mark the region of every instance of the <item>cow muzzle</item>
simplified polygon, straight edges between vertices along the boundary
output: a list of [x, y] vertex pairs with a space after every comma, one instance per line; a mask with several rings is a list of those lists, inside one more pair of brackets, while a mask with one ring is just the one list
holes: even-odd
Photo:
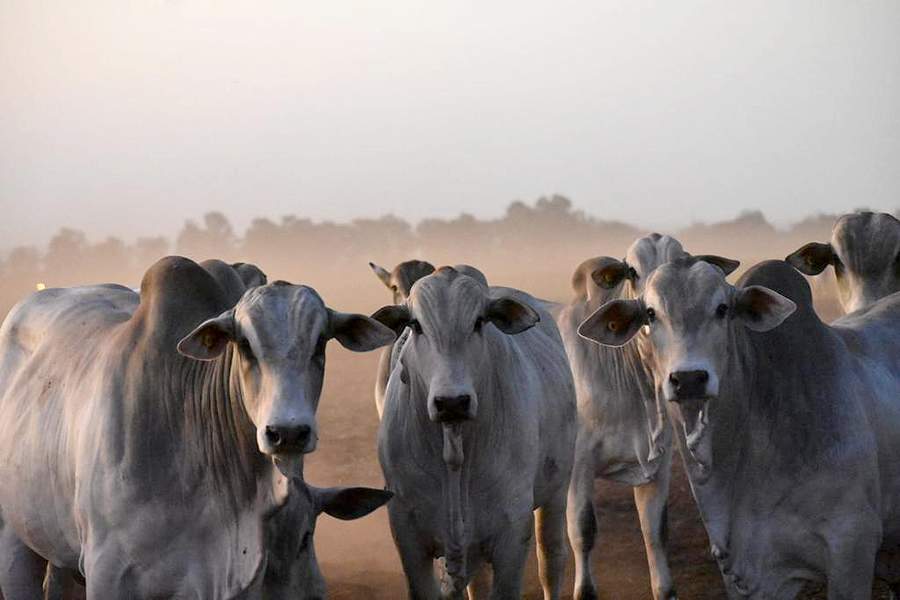
[[312, 453], [316, 448], [318, 439], [315, 428], [312, 424], [300, 422], [288, 422], [286, 423], [275, 423], [267, 425], [260, 431], [258, 437], [260, 449], [264, 454], [273, 455], [290, 455]]
[[669, 401], [677, 404], [688, 449], [695, 457], [708, 425], [709, 401], [717, 390], [717, 386], [711, 379], [709, 372], [703, 369], [693, 370], [674, 371], [668, 376]]
[[449, 424], [462, 422], [474, 419], [476, 404], [473, 394], [458, 394], [456, 395], [436, 395], [431, 399], [429, 412], [431, 420], [436, 422]]

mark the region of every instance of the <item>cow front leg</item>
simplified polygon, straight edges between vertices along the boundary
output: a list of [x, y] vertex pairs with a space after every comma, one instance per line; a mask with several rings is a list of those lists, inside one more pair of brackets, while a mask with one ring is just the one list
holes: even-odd
[[673, 600], [677, 597], [668, 562], [667, 551], [667, 504], [671, 472], [671, 448], [667, 448], [654, 480], [646, 484], [634, 487], [634, 498], [640, 521], [647, 556], [653, 600]]
[[474, 573], [467, 587], [468, 600], [488, 600], [490, 596], [492, 579], [490, 565], [484, 563], [479, 566], [475, 566], [474, 562], [470, 562], [470, 566], [475, 569]]
[[843, 527], [834, 529], [832, 538], [828, 540], [827, 590], [827, 600], [871, 600], [876, 555], [881, 542], [880, 522], [878, 527], [868, 525], [880, 521], [878, 514], [872, 514], [866, 522], [843, 523]]
[[589, 436], [579, 432], [572, 475], [568, 494], [567, 523], [570, 542], [574, 553], [575, 563], [575, 572], [574, 595], [575, 600], [596, 600], [597, 597], [592, 568], [591, 556], [595, 543], [598, 528], [594, 486], [594, 475], [595, 471], [593, 449], [589, 444]]
[[521, 600], [521, 594], [524, 569], [534, 536], [534, 515], [530, 513], [517, 523], [511, 523], [509, 528], [495, 543], [491, 559], [493, 567], [493, 576], [491, 600]]
[[32, 551], [12, 530], [8, 525], [2, 525], [0, 532], [0, 588], [6, 600], [35, 600], [43, 597], [42, 585], [47, 563], [44, 559]]
[[566, 541], [566, 488], [561, 488], [554, 498], [547, 504], [535, 510], [539, 573], [545, 600], [558, 600], [561, 596], [561, 591], [569, 551]]
[[393, 537], [400, 557], [403, 570], [406, 577], [410, 600], [438, 600], [440, 596], [440, 589], [434, 573], [434, 563], [433, 558], [424, 545], [420, 543], [416, 528], [406, 507], [395, 498], [388, 506], [389, 520]]

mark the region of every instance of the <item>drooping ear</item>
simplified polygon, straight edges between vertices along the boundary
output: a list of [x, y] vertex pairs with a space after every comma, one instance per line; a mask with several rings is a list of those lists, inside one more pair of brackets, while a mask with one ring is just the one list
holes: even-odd
[[331, 335], [343, 346], [351, 351], [360, 352], [370, 351], [393, 343], [396, 338], [394, 331], [372, 318], [359, 314], [344, 313], [329, 310], [330, 326]]
[[403, 305], [388, 305], [380, 309], [373, 314], [371, 318], [386, 326], [394, 332], [398, 337], [412, 320], [411, 314], [407, 306]]
[[592, 271], [591, 277], [597, 286], [606, 289], [612, 289], [616, 287], [633, 272], [629, 266], [623, 261], [613, 260]]
[[584, 321], [578, 328], [578, 334], [585, 338], [606, 346], [618, 347], [623, 345], [631, 339], [647, 321], [646, 314], [643, 304], [640, 300], [615, 300], [606, 303], [599, 308]]
[[391, 284], [391, 275], [389, 271], [378, 265], [373, 262], [369, 262], [368, 264], [377, 277], [381, 280], [384, 285], [390, 288]]
[[178, 343], [177, 350], [182, 355], [198, 360], [213, 360], [222, 354], [228, 342], [234, 340], [234, 310], [230, 309], [217, 317], [204, 321]]
[[705, 254], [703, 255], [696, 255], [694, 256], [697, 260], [709, 263], [721, 269], [727, 277], [740, 266], [740, 261], [716, 255], [709, 255]]
[[762, 286], [753, 285], [737, 289], [734, 300], [734, 314], [749, 329], [760, 332], [768, 331], [778, 326], [796, 310], [796, 305], [793, 301], [770, 289]]
[[832, 247], [830, 243], [823, 243], [813, 242], [805, 245], [795, 252], [787, 256], [785, 260], [801, 273], [811, 276], [817, 275], [823, 272], [829, 265], [834, 264], [835, 255]]
[[314, 488], [310, 486], [316, 498], [316, 503], [320, 511], [342, 520], [354, 520], [367, 515], [385, 504], [393, 497], [393, 493], [389, 491], [362, 487], [338, 488]]
[[540, 321], [540, 315], [531, 307], [510, 297], [501, 297], [491, 300], [488, 305], [485, 318], [503, 332], [511, 335], [521, 333], [529, 329]]

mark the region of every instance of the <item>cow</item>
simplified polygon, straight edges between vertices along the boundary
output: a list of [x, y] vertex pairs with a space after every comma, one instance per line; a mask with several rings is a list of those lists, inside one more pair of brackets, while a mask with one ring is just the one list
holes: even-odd
[[485, 563], [492, 564], [492, 598], [519, 598], [525, 561], [535, 529], [534, 514], [536, 508], [540, 571], [545, 598], [558, 598], [568, 551], [565, 541], [565, 508], [576, 434], [576, 412], [573, 382], [559, 332], [549, 314], [529, 294], [509, 288], [489, 287], [449, 266], [415, 282], [405, 304], [384, 307], [372, 316], [399, 332], [408, 327], [407, 340], [395, 356], [387, 387], [378, 438], [378, 454], [388, 488], [396, 495], [388, 506], [391, 527], [412, 598], [428, 600], [440, 597], [440, 585], [434, 574], [433, 559], [443, 556], [447, 579], [443, 588], [448, 596], [457, 599]]
[[[651, 376], [646, 372], [635, 346], [612, 348], [600, 346], [578, 335], [578, 328], [585, 319], [608, 300], [638, 297], [646, 280], [658, 265], [687, 255], [679, 241], [672, 237], [655, 233], [637, 239], [627, 250], [625, 258], [599, 257], [586, 260], [579, 265], [572, 278], [574, 299], [555, 314], [575, 380], [578, 406], [578, 434], [568, 507], [569, 536], [575, 556], [575, 599], [582, 600], [597, 598], [591, 556], [597, 533], [597, 508], [594, 482], [597, 477], [632, 485], [648, 559], [652, 594], [655, 600], [667, 600], [676, 596], [666, 552], [666, 512], [671, 466], [671, 440], [667, 418], [657, 409]], [[705, 257], [716, 261], [730, 273], [739, 263], [716, 257]]]
[[808, 243], [784, 259], [805, 275], [813, 276], [821, 274], [829, 265], [833, 267], [838, 289], [839, 302], [846, 314], [866, 307], [881, 298], [900, 291], [900, 220], [888, 213], [858, 212], [841, 216], [834, 225], [830, 243]]
[[183, 257], [167, 257], [154, 264], [143, 277], [140, 295], [118, 285], [41, 290], [14, 307], [0, 329], [0, 481], [0, 586], [7, 600], [39, 598], [44, 561], [85, 576], [88, 600], [113, 597], [258, 598], [266, 566], [264, 520], [285, 505], [304, 454], [315, 449], [317, 438], [315, 411], [322, 385], [325, 343], [333, 337], [350, 350], [368, 351], [393, 342], [394, 333], [369, 317], [337, 312], [327, 307], [313, 288], [277, 282], [248, 290], [236, 305], [229, 304], [224, 289], [206, 269]]
[[341, 488], [317, 488], [296, 477], [292, 482], [288, 502], [266, 523], [268, 556], [262, 597], [268, 600], [323, 600], [327, 597], [325, 581], [320, 572], [315, 552], [314, 539], [316, 520], [322, 512], [341, 520], [353, 520], [363, 517], [391, 500], [392, 493], [388, 491], [361, 487]]
[[[368, 263], [373, 272], [392, 293], [392, 300], [394, 304], [400, 304], [406, 301], [414, 283], [423, 277], [434, 272], [434, 267], [430, 262], [412, 259], [402, 262], [397, 265], [390, 271], [372, 262]], [[381, 351], [376, 378], [375, 391], [376, 408], [380, 419], [383, 409], [384, 395], [390, 373], [391, 357], [394, 350], [394, 344]], [[487, 285], [487, 281], [483, 273], [476, 268], [469, 265], [462, 264], [453, 266], [457, 271], [476, 279]]]
[[900, 462], [900, 359], [900, 294], [894, 294], [829, 326], [820, 321], [813, 308], [809, 284], [784, 261], [768, 261], [751, 268], [733, 288], [720, 269], [696, 259], [682, 259], [657, 267], [638, 298], [605, 303], [580, 326], [579, 333], [602, 344], [620, 346], [645, 329], [637, 344], [653, 377], [659, 400], [668, 411], [689, 480], [730, 598], [793, 599], [807, 580], [827, 582], [829, 599], [870, 599], [874, 572], [890, 581], [896, 593], [900, 579], [900, 479], [897, 467]]

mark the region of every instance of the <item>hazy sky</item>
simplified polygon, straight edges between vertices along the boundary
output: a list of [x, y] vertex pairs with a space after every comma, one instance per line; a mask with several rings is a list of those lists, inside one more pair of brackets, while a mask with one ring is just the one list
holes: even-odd
[[593, 214], [661, 228], [731, 217], [746, 208], [760, 209], [781, 224], [817, 211], [840, 211], [862, 206], [893, 210], [900, 205], [900, 1], [741, 1], [425, 2], [421, 0], [288, 2], [0, 0], [0, 248], [43, 241], [62, 225], [81, 228], [93, 238], [108, 235], [173, 234], [185, 219], [220, 209], [241, 229], [255, 216], [301, 215], [337, 221], [392, 212], [413, 220], [468, 211], [480, 216], [498, 216], [509, 202], [560, 191]]

